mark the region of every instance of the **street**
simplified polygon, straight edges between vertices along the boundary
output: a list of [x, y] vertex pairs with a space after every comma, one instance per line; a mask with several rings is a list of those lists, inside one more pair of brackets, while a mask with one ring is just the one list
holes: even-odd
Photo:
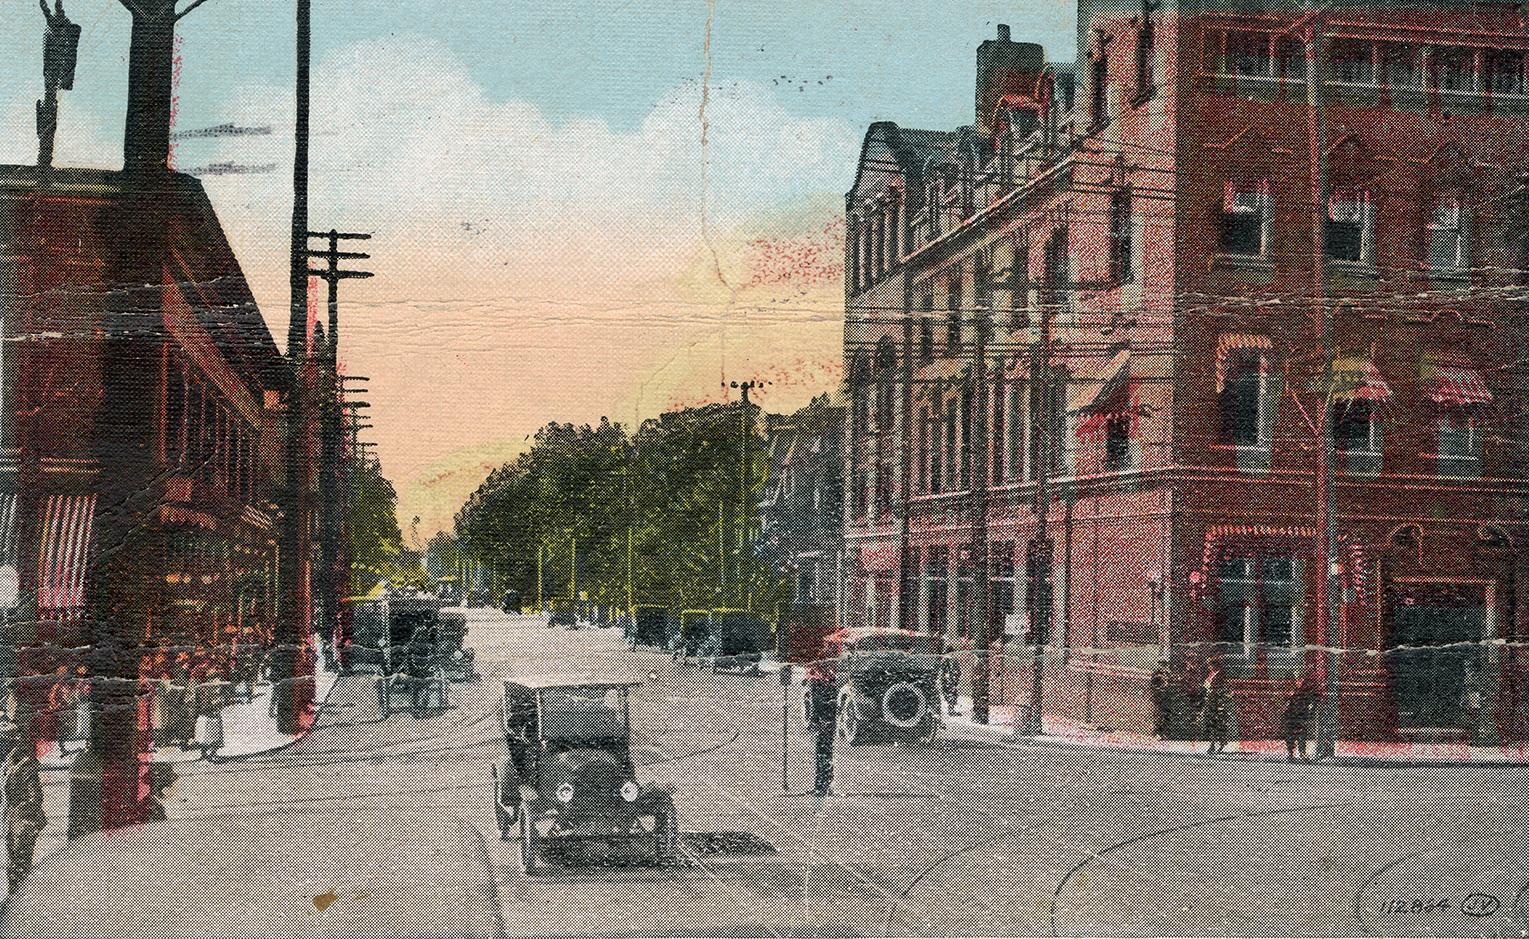
[[[1529, 769], [1485, 766], [1409, 768], [1303, 765], [1013, 743], [969, 734], [928, 747], [839, 746], [836, 797], [811, 796], [811, 739], [801, 728], [800, 685], [792, 688], [791, 793], [781, 793], [781, 685], [774, 674], [713, 675], [647, 650], [628, 651], [618, 630], [550, 630], [540, 618], [476, 609], [467, 613], [482, 680], [452, 687], [452, 709], [421, 721], [399, 712], [382, 721], [370, 675], [341, 678], [310, 735], [284, 750], [236, 762], [183, 764], [167, 821], [90, 835], [40, 862], [6, 911], [5, 936], [555, 935], [1129, 935], [1525, 935], [1529, 868], [1524, 865]], [[493, 820], [491, 766], [503, 758], [497, 711], [502, 678], [544, 671], [644, 675], [633, 705], [639, 779], [674, 787], [680, 818], [682, 863], [670, 869], [552, 869], [531, 879], [521, 873], [516, 843], [500, 841]]]

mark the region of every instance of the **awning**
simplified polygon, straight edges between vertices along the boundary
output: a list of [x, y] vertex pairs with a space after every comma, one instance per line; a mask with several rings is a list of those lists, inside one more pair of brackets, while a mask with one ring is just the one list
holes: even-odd
[[1338, 400], [1360, 400], [1378, 403], [1388, 401], [1392, 391], [1369, 358], [1350, 356], [1336, 359], [1333, 364], [1333, 375], [1332, 397]]
[[1433, 401], [1440, 404], [1456, 406], [1481, 405], [1492, 403], [1493, 396], [1480, 373], [1473, 369], [1455, 366], [1435, 366], [1430, 395]]
[[1114, 393], [1121, 387], [1129, 375], [1130, 351], [1126, 350], [1118, 353], [1094, 374], [1071, 375], [1069, 384], [1073, 385], [1068, 394], [1068, 414], [1083, 415], [1092, 412], [1097, 404], [1109, 401]]
[[39, 548], [37, 584], [39, 610], [51, 612], [72, 611], [83, 608], [86, 572], [90, 550], [96, 497], [92, 495], [54, 495], [47, 498]]
[[1268, 336], [1247, 334], [1225, 334], [1220, 337], [1218, 344], [1216, 368], [1216, 387], [1218, 395], [1225, 390], [1227, 352], [1234, 350], [1243, 350], [1247, 349], [1268, 350], [1272, 349], [1272, 344]]

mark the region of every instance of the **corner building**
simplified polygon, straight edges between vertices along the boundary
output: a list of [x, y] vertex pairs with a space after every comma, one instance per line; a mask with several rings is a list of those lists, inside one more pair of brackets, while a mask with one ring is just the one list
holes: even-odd
[[[1529, 172], [1529, 23], [1517, 4], [1326, 4], [1312, 17], [1298, 4], [1095, 0], [1080, 5], [1076, 64], [1052, 64], [1040, 46], [1013, 41], [1006, 26], [978, 48], [974, 123], [948, 132], [872, 124], [847, 201], [844, 619], [945, 633], [966, 658], [968, 685], [984, 644], [993, 703], [1028, 705], [1038, 644], [1046, 718], [1137, 732], [1197, 733], [1197, 694], [1210, 658], [1223, 662], [1242, 739], [1277, 738], [1285, 697], [1303, 679], [1332, 694], [1341, 738], [1506, 743], [1523, 740], [1529, 600], [1524, 461], [1525, 174]], [[1157, 668], [1167, 669], [1169, 695], [1150, 691]]]

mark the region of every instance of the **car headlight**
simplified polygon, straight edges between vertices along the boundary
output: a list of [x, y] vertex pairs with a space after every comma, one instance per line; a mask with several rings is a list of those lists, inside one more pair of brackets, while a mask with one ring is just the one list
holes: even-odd
[[452, 658], [457, 661], [459, 661], [463, 658], [463, 654], [461, 650], [458, 650], [453, 653]]
[[539, 796], [538, 791], [532, 786], [525, 784], [521, 784], [519, 788], [521, 799], [525, 802], [531, 802], [536, 800]]
[[628, 780], [620, 787], [620, 793], [623, 799], [628, 802], [635, 802], [640, 793], [640, 787], [634, 780]]
[[556, 797], [560, 802], [567, 803], [573, 799], [575, 791], [572, 783], [562, 783], [556, 791]]

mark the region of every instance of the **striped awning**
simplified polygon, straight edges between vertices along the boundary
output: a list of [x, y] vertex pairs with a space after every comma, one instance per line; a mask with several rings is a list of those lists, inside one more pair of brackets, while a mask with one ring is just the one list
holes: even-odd
[[1371, 360], [1362, 357], [1350, 356], [1334, 360], [1332, 398], [1340, 400], [1360, 400], [1378, 403], [1388, 401], [1391, 396], [1391, 389]]
[[39, 611], [56, 612], [75, 611], [83, 608], [87, 566], [89, 562], [96, 495], [54, 495], [47, 498], [40, 536], [37, 581], [37, 599]]
[[1456, 366], [1435, 366], [1429, 395], [1435, 403], [1456, 406], [1480, 405], [1492, 403], [1493, 396], [1480, 373], [1473, 369]]
[[0, 493], [0, 608], [13, 609], [18, 605], [17, 524], [16, 512], [17, 497], [15, 493]]
[[1225, 390], [1227, 354], [1235, 350], [1272, 350], [1272, 344], [1268, 336], [1245, 334], [1222, 334], [1218, 343], [1216, 369], [1216, 387], [1218, 395]]

